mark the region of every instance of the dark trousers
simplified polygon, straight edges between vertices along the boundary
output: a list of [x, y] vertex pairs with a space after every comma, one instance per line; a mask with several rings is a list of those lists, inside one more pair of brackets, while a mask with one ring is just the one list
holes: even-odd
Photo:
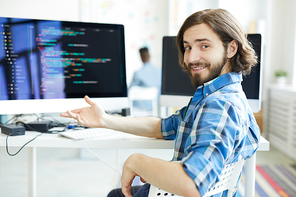
[[[142, 186], [132, 186], [131, 191], [132, 196], [135, 197], [148, 197], [150, 186], [151, 185], [147, 183]], [[115, 189], [110, 192], [107, 197], [125, 197], [122, 193], [121, 188], [117, 188], [119, 189]]]

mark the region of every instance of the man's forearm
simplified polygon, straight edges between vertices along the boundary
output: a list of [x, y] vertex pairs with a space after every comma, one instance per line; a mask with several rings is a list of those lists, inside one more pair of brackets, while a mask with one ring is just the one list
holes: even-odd
[[140, 177], [151, 184], [164, 190], [178, 195], [189, 197], [193, 196], [196, 197], [200, 196], [200, 195], [194, 182], [187, 174], [180, 163], [164, 161], [159, 159], [153, 158], [140, 154], [134, 154], [128, 158], [124, 166], [124, 170], [123, 174], [122, 179], [125, 179], [127, 174], [124, 174], [126, 169], [129, 172], [133, 172]]
[[156, 117], [135, 117], [137, 118], [129, 117], [124, 117], [107, 115], [105, 119], [105, 127], [125, 132], [125, 133], [129, 133], [142, 136], [149, 137], [153, 137], [162, 139], [163, 137], [161, 131], [161, 119]]

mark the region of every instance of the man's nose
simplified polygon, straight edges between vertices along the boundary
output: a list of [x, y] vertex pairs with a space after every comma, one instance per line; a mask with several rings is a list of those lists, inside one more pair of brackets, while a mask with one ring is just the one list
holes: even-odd
[[198, 49], [194, 49], [195, 48], [191, 49], [191, 50], [188, 57], [188, 62], [191, 63], [195, 63], [201, 60], [201, 53]]

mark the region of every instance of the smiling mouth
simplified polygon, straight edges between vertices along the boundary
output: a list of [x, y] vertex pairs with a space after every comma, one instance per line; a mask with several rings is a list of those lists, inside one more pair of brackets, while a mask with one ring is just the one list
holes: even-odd
[[201, 66], [191, 66], [192, 70], [194, 71], [198, 71], [203, 69], [209, 66], [207, 65], [203, 65]]
[[202, 66], [198, 67], [192, 67], [193, 70], [198, 70], [206, 68], [208, 66]]

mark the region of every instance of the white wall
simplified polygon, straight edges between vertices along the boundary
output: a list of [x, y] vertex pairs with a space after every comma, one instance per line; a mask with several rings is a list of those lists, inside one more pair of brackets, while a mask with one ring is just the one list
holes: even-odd
[[78, 21], [79, 17], [78, 13], [79, 9], [78, 5], [79, 1], [77, 0], [8, 0], [10, 1], [4, 0], [0, 0], [0, 16], [7, 17], [16, 17], [25, 18], [44, 19], [63, 20]]
[[295, 69], [295, 42], [296, 30], [295, 32], [296, 24], [296, 0], [272, 0], [271, 9], [271, 17], [270, 22], [271, 20], [270, 37], [270, 66], [269, 64], [270, 72], [270, 82], [274, 82], [274, 73], [276, 70], [281, 68], [286, 70], [288, 73], [288, 83], [292, 84], [293, 78], [293, 73]]

